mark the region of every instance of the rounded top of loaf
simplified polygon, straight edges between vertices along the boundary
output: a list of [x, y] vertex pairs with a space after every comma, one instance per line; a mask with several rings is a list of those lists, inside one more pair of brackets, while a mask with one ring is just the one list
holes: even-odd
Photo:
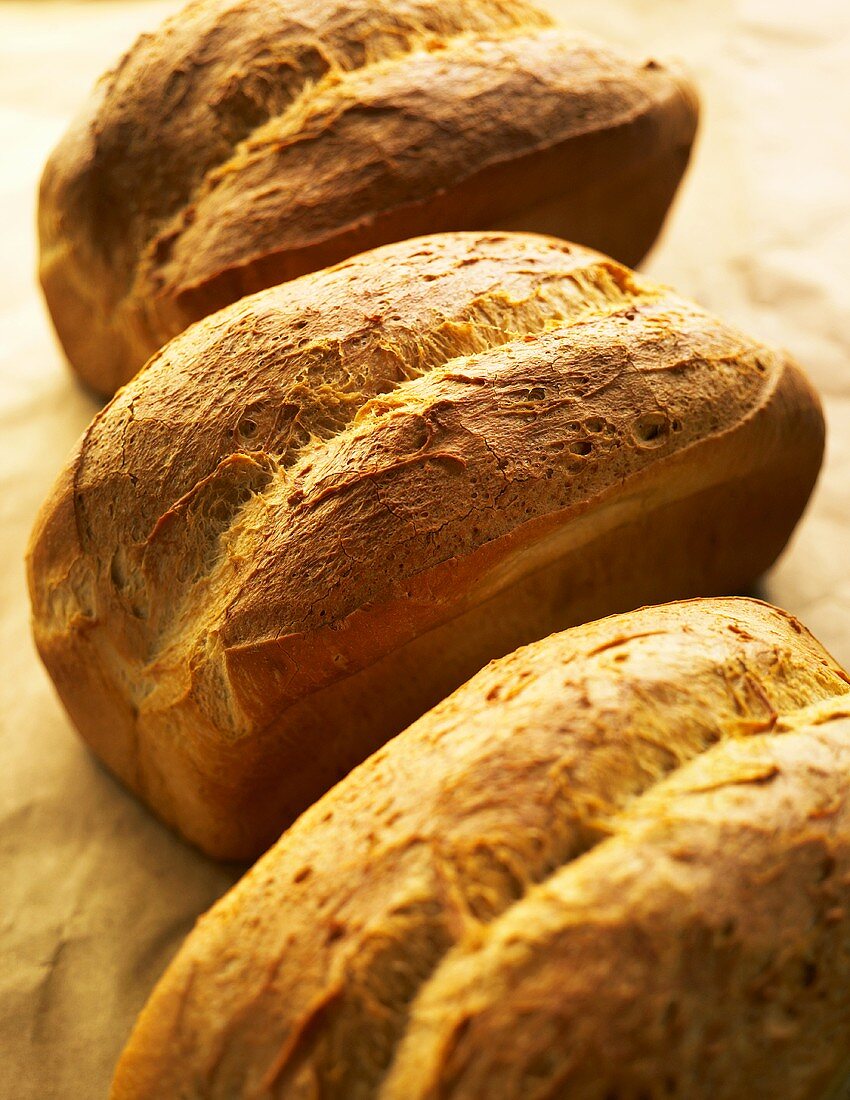
[[[553, 28], [550, 17], [519, 0], [356, 0], [352, 3], [294, 0], [197, 0], [135, 44], [102, 81], [44, 168], [40, 198], [41, 278], [56, 328], [72, 364], [95, 390], [111, 394], [161, 345], [191, 322], [250, 291], [305, 273], [377, 244], [427, 231], [515, 224], [519, 228], [551, 228], [635, 262], [655, 232], [687, 158], [696, 120], [695, 98], [685, 82], [656, 63], [650, 68]], [[628, 183], [628, 194], [615, 199], [604, 191], [613, 172]]]
[[[209, 851], [249, 852], [381, 737], [383, 717], [361, 710], [362, 735], [350, 736], [351, 722], [324, 722], [315, 777], [289, 768], [317, 714], [396, 661], [472, 616], [483, 621], [444, 649], [446, 690], [463, 678], [451, 664], [464, 645], [463, 670], [527, 637], [540, 607], [551, 617], [562, 599], [576, 618], [651, 598], [744, 584], [774, 559], [805, 502], [819, 464], [824, 430], [817, 400], [791, 361], [597, 252], [529, 233], [459, 233], [395, 243], [234, 303], [174, 338], [94, 420], [45, 510], [32, 542], [30, 575], [37, 643], [76, 721], [118, 773]], [[415, 713], [406, 690], [436, 691], [423, 673], [419, 681], [399, 676], [390, 698], [406, 709], [392, 733]], [[491, 601], [512, 605], [519, 591], [528, 601], [492, 623], [507, 639], [481, 641]], [[645, 566], [631, 573], [617, 544], [620, 530], [639, 540]], [[563, 587], [530, 598], [543, 573], [564, 569]], [[265, 779], [272, 774], [288, 783], [286, 798]], [[88, 685], [73, 672], [81, 663], [91, 672]]]
[[[206, 1097], [323, 1095], [330, 1100], [486, 1095], [526, 1100], [542, 1082], [551, 1096], [562, 1078], [582, 1100], [608, 1092], [636, 1096], [660, 1080], [676, 1080], [680, 1097], [741, 1097], [740, 1082], [752, 1073], [760, 1097], [771, 1097], [788, 1061], [801, 1065], [793, 1100], [809, 1100], [844, 1060], [847, 1018], [841, 906], [849, 900], [850, 820], [842, 788], [850, 757], [848, 677], [792, 615], [756, 601], [730, 598], [649, 607], [554, 634], [494, 662], [374, 755], [304, 814], [230, 893], [203, 917], [159, 983], [118, 1065], [114, 1100], [164, 1093]], [[765, 1068], [765, 1043], [777, 1068]]]

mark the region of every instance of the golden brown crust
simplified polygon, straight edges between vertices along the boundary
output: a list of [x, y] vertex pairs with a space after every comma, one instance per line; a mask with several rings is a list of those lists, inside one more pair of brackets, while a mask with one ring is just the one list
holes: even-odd
[[654, 61], [636, 62], [552, 28], [549, 17], [519, 0], [360, 0], [348, 4], [298, 0], [197, 0], [152, 35], [143, 36], [98, 87], [91, 101], [51, 157], [43, 175], [40, 207], [41, 277], [51, 314], [72, 364], [92, 388], [108, 394], [130, 378], [149, 355], [189, 323], [248, 293], [325, 266], [384, 242], [438, 230], [504, 226], [550, 231], [602, 248], [630, 264], [638, 261], [654, 239], [687, 161], [696, 123], [696, 100], [687, 82]]
[[846, 781], [850, 764], [850, 704], [841, 697], [820, 703], [778, 725], [778, 733], [715, 746], [653, 790], [615, 821], [613, 837], [554, 876], [446, 960], [423, 990], [389, 1081], [379, 1094], [383, 1100], [575, 1097], [662, 1095], [683, 1098], [819, 1100], [846, 1063], [850, 1039], [850, 816]]
[[492, 657], [565, 625], [651, 600], [740, 589], [773, 561], [802, 510], [819, 466], [823, 431], [818, 402], [793, 364], [601, 256], [554, 240], [523, 235], [458, 234], [391, 245], [234, 305], [176, 339], [93, 422], [32, 540], [30, 578], [38, 647], [77, 726], [108, 766], [190, 839], [218, 856], [251, 856], [272, 841], [286, 823], [365, 756]]
[[[840, 869], [850, 858], [850, 825], [843, 804], [848, 748], [846, 721], [827, 752], [821, 735], [838, 713], [850, 714], [847, 677], [791, 615], [752, 601], [727, 598], [647, 608], [556, 634], [494, 663], [368, 760], [310, 809], [199, 924], [156, 989], [121, 1059], [113, 1088], [114, 1100], [157, 1096], [374, 1098], [403, 1038], [386, 1096], [496, 1096], [511, 1100], [553, 1093], [563, 1067], [575, 1066], [576, 1096], [655, 1093], [670, 1078], [677, 1097], [742, 1096], [732, 1088], [768, 1043], [780, 1066], [801, 1065], [792, 1091], [762, 1089], [751, 1096], [816, 1097], [815, 1085], [842, 1060], [848, 1037], [845, 962], [832, 971], [846, 943], [836, 908], [850, 900]], [[711, 1036], [704, 1038], [694, 1000], [710, 993], [713, 979], [729, 975], [719, 992], [741, 991], [754, 961], [777, 958], [785, 933], [809, 937], [782, 956], [783, 972], [763, 971], [745, 1014], [711, 1019]], [[721, 1059], [696, 1081], [685, 1068], [710, 1042], [742, 1054], [738, 1029], [747, 1026], [750, 1048], [739, 1067]], [[806, 998], [808, 1023], [790, 1027], [782, 978], [796, 976], [806, 958], [818, 977], [793, 993]], [[584, 1048], [558, 1029], [560, 988], [574, 992]], [[629, 994], [622, 1020], [608, 1010], [601, 970], [630, 977], [611, 992]], [[565, 906], [581, 915], [580, 938], [570, 942]], [[564, 942], [575, 943], [576, 956], [558, 965], [554, 954]], [[702, 932], [694, 941], [675, 938], [692, 919]], [[798, 1057], [819, 1028], [817, 1058]], [[725, 953], [717, 967], [703, 965], [714, 948]], [[677, 1008], [663, 1026], [656, 1018], [672, 1002]]]

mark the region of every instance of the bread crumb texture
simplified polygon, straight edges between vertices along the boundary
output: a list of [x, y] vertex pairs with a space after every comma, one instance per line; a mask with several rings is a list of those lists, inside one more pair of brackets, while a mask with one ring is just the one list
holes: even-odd
[[653, 241], [687, 163], [697, 119], [695, 92], [680, 74], [559, 30], [544, 12], [514, 0], [195, 0], [153, 34], [143, 35], [102, 81], [47, 163], [42, 179], [39, 214], [42, 284], [60, 338], [72, 364], [93, 389], [109, 394], [129, 379], [151, 354], [190, 323], [243, 295], [320, 268], [378, 244], [439, 230], [509, 227], [555, 232], [609, 252], [635, 264]]
[[782, 1098], [816, 1100], [843, 1067], [850, 1042], [850, 811], [847, 803], [850, 733], [848, 677], [791, 615], [754, 601], [730, 598], [655, 606], [553, 635], [495, 662], [365, 762], [307, 812], [198, 925], [155, 990], [118, 1065], [112, 1100], [150, 1097], [490, 1098]]

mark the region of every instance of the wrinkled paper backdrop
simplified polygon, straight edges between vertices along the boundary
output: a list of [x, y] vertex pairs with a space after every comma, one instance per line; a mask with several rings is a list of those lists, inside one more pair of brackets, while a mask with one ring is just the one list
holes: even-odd
[[[42, 162], [93, 82], [141, 30], [151, 28], [178, 3], [120, 0], [107, 3], [1, 3], [0, 12], [0, 632], [0, 1095], [26, 1100], [102, 1097], [136, 1012], [193, 921], [232, 882], [238, 871], [205, 860], [166, 832], [96, 764], [72, 733], [31, 645], [21, 559], [34, 514], [96, 405], [71, 381], [52, 336], [35, 284], [34, 210], [37, 181]], [[761, 589], [765, 597], [797, 613], [841, 661], [850, 664], [850, 107], [850, 4], [837, 0], [556, 0], [549, 5], [566, 21], [644, 51], [681, 57], [696, 76], [704, 100], [703, 128], [692, 169], [661, 242], [646, 267], [654, 275], [766, 340], [786, 345], [807, 368], [825, 396], [830, 432], [827, 464], [813, 504], [787, 553]]]

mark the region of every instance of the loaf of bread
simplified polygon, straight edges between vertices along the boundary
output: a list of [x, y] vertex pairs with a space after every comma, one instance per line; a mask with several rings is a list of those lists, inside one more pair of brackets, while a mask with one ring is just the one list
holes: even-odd
[[149, 356], [191, 322], [248, 293], [309, 272], [376, 245], [439, 230], [508, 228], [549, 232], [591, 245], [634, 265], [653, 242], [688, 160], [697, 118], [696, 96], [687, 81], [652, 58], [632, 61], [604, 46], [558, 30], [548, 16], [522, 0], [195, 0], [152, 35], [144, 35], [102, 82], [45, 167], [40, 198], [41, 280], [58, 335], [73, 366], [92, 388], [108, 395], [129, 379]]
[[648, 608], [556, 634], [495, 662], [364, 763], [302, 816], [234, 889], [200, 920], [144, 1009], [117, 1069], [112, 1100], [254, 1098], [531, 1100], [538, 1098], [668, 1097], [683, 1100], [817, 1100], [850, 1054], [850, 688], [845, 674], [792, 616], [754, 601], [724, 598]]
[[528, 235], [447, 234], [391, 245], [233, 304], [177, 337], [95, 418], [42, 512], [30, 551], [30, 578], [37, 646], [75, 724], [105, 763], [182, 834], [215, 856], [245, 858], [264, 850], [298, 814], [360, 761], [497, 655], [571, 624], [646, 603], [692, 595], [739, 592], [775, 559], [804, 507], [820, 464], [824, 430], [817, 398], [793, 363], [610, 260], [556, 240]]

